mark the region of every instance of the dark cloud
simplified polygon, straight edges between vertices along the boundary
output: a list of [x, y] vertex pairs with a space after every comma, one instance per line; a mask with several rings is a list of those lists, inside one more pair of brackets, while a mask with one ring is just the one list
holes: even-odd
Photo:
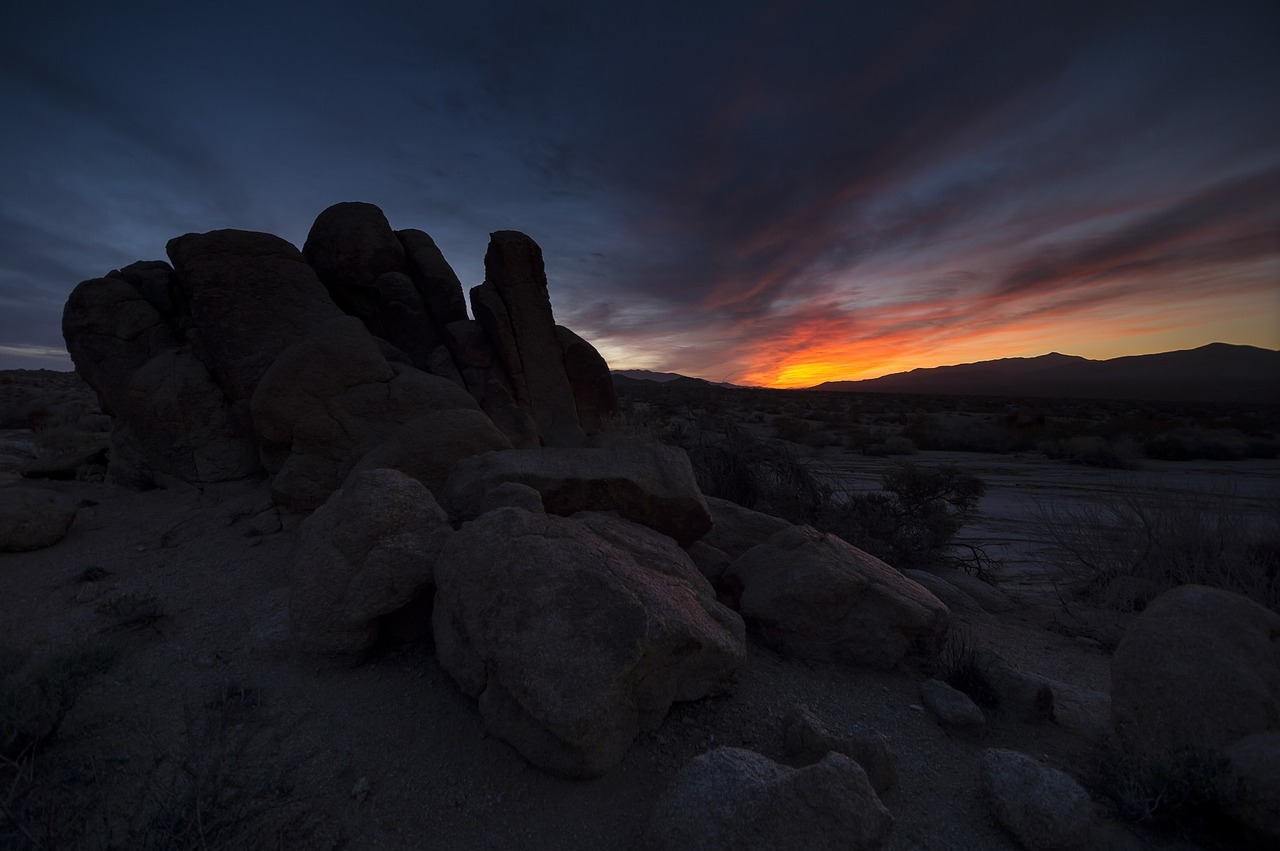
[[938, 351], [978, 332], [1028, 340], [1027, 322], [1063, 322], [1100, 310], [1127, 311], [1210, 288], [1242, 298], [1263, 288], [1258, 268], [1276, 262], [1274, 198], [1280, 161], [1280, 12], [1274, 3], [1025, 2], [929, 0], [896, 3], [763, 1], [621, 5], [577, 2], [442, 4], [373, 1], [359, 7], [326, 0], [310, 4], [130, 4], [127, 10], [83, 3], [17, 7], [0, 34], [0, 95], [22, 133], [0, 138], [0, 295], [12, 308], [0, 314], [0, 344], [56, 342], [57, 293], [132, 258], [158, 257], [173, 234], [228, 226], [270, 230], [300, 244], [315, 214], [338, 199], [378, 202], [396, 226], [430, 231], [467, 284], [477, 282], [489, 230], [524, 229], [544, 246], [558, 315], [620, 359], [682, 371], [774, 377], [805, 359], [835, 362], [859, 345], [861, 362], [889, 362], [893, 347]]

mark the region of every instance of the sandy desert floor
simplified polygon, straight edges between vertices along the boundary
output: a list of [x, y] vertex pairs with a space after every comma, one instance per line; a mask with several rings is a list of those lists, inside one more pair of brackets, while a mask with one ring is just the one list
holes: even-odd
[[[1108, 657], [1099, 643], [1055, 631], [1056, 611], [1033, 596], [1009, 613], [966, 615], [963, 628], [1019, 668], [1075, 686], [1083, 697], [1068, 723], [1027, 724], [996, 712], [980, 736], [947, 733], [920, 707], [919, 685], [929, 672], [910, 667], [881, 672], [789, 660], [751, 641], [748, 662], [731, 696], [676, 705], [659, 730], [641, 736], [623, 763], [598, 780], [565, 782], [531, 767], [506, 744], [486, 735], [472, 700], [463, 696], [434, 660], [430, 639], [383, 649], [360, 668], [336, 670], [320, 667], [292, 652], [288, 630], [286, 571], [294, 541], [293, 523], [263, 535], [250, 520], [268, 497], [263, 485], [131, 492], [103, 483], [42, 481], [84, 505], [66, 539], [46, 550], [0, 556], [0, 642], [40, 657], [78, 646], [110, 646], [117, 661], [81, 693], [53, 744], [36, 758], [38, 786], [26, 803], [50, 808], [43, 826], [64, 833], [56, 847], [171, 847], [162, 836], [199, 815], [211, 847], [356, 848], [633, 848], [659, 794], [687, 759], [722, 744], [749, 747], [783, 762], [783, 720], [797, 703], [811, 708], [835, 733], [868, 727], [888, 734], [899, 755], [899, 784], [881, 797], [896, 819], [890, 849], [1016, 848], [982, 803], [976, 784], [979, 752], [992, 745], [1023, 750], [1086, 781], [1107, 750], [1094, 734], [1107, 715]], [[962, 459], [992, 483], [982, 535], [1013, 550], [1021, 541], [1020, 525], [1035, 497], [1089, 494], [1115, 474], [999, 456]], [[1109, 821], [1098, 842], [1110, 848], [1194, 847], [1186, 841]], [[1280, 466], [1249, 463], [1226, 471], [1242, 492], [1268, 494]], [[856, 482], [873, 482], [884, 459], [841, 458], [820, 459]], [[120, 601], [144, 602], [157, 617], [150, 623], [122, 624]], [[9, 834], [19, 848], [43, 838], [37, 823], [29, 836]], [[1153, 470], [1153, 486], [1174, 486], [1184, 467], [1164, 479]], [[96, 581], [83, 581], [89, 566], [108, 572]]]

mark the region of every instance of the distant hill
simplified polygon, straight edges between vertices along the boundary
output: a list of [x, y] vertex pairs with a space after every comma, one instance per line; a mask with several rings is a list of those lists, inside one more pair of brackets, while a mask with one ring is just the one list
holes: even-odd
[[1280, 403], [1280, 351], [1248, 346], [1214, 343], [1196, 349], [1096, 360], [1054, 353], [1032, 358], [1011, 358], [944, 367], [918, 369], [867, 380], [825, 382], [811, 389], [866, 392], [1153, 400]]
[[665, 383], [685, 376], [677, 373], [661, 372], [655, 372], [647, 370], [612, 370], [613, 376], [622, 376], [629, 379], [650, 381], [661, 383]]
[[635, 381], [646, 381], [671, 385], [677, 387], [691, 387], [712, 386], [732, 388], [740, 386], [725, 382], [711, 382], [704, 379], [686, 376], [678, 373], [660, 372], [655, 372], [647, 370], [613, 370], [612, 374], [616, 383], [619, 379]]

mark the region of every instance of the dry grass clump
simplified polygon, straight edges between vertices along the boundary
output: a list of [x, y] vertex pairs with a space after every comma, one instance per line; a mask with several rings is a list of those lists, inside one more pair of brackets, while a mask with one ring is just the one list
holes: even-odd
[[[182, 734], [172, 743], [154, 742], [128, 757], [110, 757], [53, 743], [54, 735], [88, 676], [104, 669], [98, 653], [81, 650], [66, 654], [28, 675], [5, 674], [0, 695], [0, 727], [9, 746], [0, 757], [0, 847], [44, 849], [67, 848], [124, 848], [157, 851], [315, 847], [338, 847], [341, 836], [320, 840], [325, 815], [312, 812], [295, 794], [293, 778], [298, 766], [283, 756], [288, 730], [264, 711], [258, 691], [229, 681], [209, 701], [184, 705]], [[3, 650], [0, 662], [13, 669], [13, 651]]]
[[1181, 835], [1211, 847], [1237, 838], [1237, 830], [1226, 815], [1238, 792], [1228, 761], [1212, 752], [1189, 746], [1156, 754], [1124, 752], [1118, 749], [1108, 749], [1097, 756], [1087, 781], [1100, 799], [1109, 803], [1118, 818], [1143, 825], [1159, 833]]
[[1183, 584], [1200, 584], [1235, 592], [1280, 612], [1280, 503], [1271, 506], [1265, 518], [1258, 518], [1233, 492], [1220, 490], [1188, 494], [1144, 494], [1132, 488], [1124, 488], [1115, 496], [1071, 507], [1040, 505], [1036, 536], [1048, 546], [1056, 568], [1063, 573], [1066, 592], [1118, 608], [1139, 611], [1161, 592]]
[[988, 666], [972, 633], [962, 625], [956, 624], [949, 630], [946, 642], [938, 659], [935, 675], [944, 682], [967, 695], [976, 704], [986, 710], [996, 710], [999, 706], [999, 695], [990, 680]]

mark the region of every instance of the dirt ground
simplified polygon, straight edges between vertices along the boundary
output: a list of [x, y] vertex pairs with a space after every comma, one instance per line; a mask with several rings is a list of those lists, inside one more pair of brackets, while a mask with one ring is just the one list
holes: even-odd
[[[689, 758], [722, 744], [747, 747], [783, 761], [783, 720], [795, 704], [805, 704], [835, 732], [867, 727], [888, 734], [899, 755], [899, 784], [881, 797], [895, 819], [891, 849], [1012, 849], [1018, 846], [989, 813], [976, 788], [979, 753], [989, 746], [1019, 749], [1084, 779], [1106, 750], [1077, 725], [1027, 724], [997, 713], [978, 737], [947, 733], [920, 706], [919, 685], [929, 672], [909, 667], [886, 673], [790, 660], [752, 642], [747, 664], [730, 696], [676, 705], [659, 730], [641, 736], [623, 763], [598, 780], [565, 782], [530, 766], [511, 747], [485, 734], [476, 707], [437, 665], [429, 639], [382, 649], [361, 667], [334, 670], [294, 653], [289, 639], [287, 570], [295, 538], [294, 523], [264, 534], [252, 527], [250, 509], [267, 494], [263, 485], [131, 492], [104, 483], [43, 482], [39, 485], [66, 492], [83, 505], [68, 537], [47, 550], [0, 556], [0, 642], [44, 658], [78, 646], [110, 646], [116, 663], [84, 687], [52, 745], [37, 756], [27, 805], [44, 820], [27, 824], [15, 847], [32, 847], [57, 833], [56, 848], [200, 847], [202, 835], [209, 847], [497, 849], [633, 848], [660, 793]], [[968, 615], [964, 628], [1020, 668], [1103, 695], [1108, 692], [1108, 657], [1099, 645], [1052, 630], [1056, 612], [1034, 599], [1003, 615]], [[1044, 493], [1049, 476], [1017, 458], [988, 457], [983, 475], [996, 483], [987, 499], [992, 506], [1020, 503], [1022, 481]], [[1099, 848], [1181, 848], [1194, 846], [1107, 820]], [[1073, 471], [1051, 487], [1088, 488], [1090, 471]], [[844, 474], [874, 480], [876, 467], [867, 464]], [[165, 838], [185, 831], [194, 839], [185, 847]], [[108, 572], [96, 581], [84, 581], [89, 566]], [[1088, 708], [1105, 717], [1105, 702]]]

